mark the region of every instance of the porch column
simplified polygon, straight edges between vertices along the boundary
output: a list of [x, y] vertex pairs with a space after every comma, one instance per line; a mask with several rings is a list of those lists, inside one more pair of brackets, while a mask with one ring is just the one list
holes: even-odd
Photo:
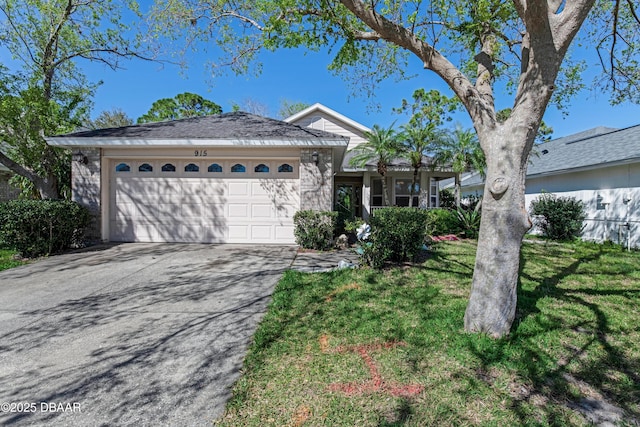
[[371, 192], [371, 174], [368, 170], [363, 173], [362, 199], [362, 214], [363, 220], [367, 220], [370, 214]]

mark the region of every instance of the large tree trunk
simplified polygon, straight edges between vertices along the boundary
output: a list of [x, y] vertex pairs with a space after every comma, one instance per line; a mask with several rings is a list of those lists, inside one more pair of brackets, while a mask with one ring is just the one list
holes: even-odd
[[472, 332], [483, 332], [495, 337], [499, 337], [508, 334], [515, 316], [517, 297], [517, 287], [519, 272], [519, 256], [523, 236], [532, 225], [525, 209], [524, 187], [528, 154], [528, 149], [521, 150], [522, 141], [528, 139], [527, 135], [500, 127], [487, 135], [493, 156], [487, 156], [487, 178], [485, 184], [480, 231], [470, 298], [464, 318], [465, 330]]

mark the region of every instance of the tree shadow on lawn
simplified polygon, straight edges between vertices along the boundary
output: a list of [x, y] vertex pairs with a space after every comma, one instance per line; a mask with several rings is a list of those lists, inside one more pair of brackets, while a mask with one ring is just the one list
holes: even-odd
[[[597, 297], [618, 297], [637, 301], [640, 297], [640, 283], [607, 287], [585, 284], [579, 279], [581, 275], [592, 275], [589, 266], [601, 260], [606, 250], [601, 246], [591, 248], [589, 253], [563, 267], [552, 267], [550, 272], [542, 277], [535, 277], [528, 272], [526, 257], [521, 254], [517, 312], [511, 336], [495, 342], [491, 351], [482, 351], [470, 344], [470, 349], [481, 361], [480, 373], [508, 361], [516, 365], [518, 374], [526, 383], [521, 392], [512, 394], [512, 409], [523, 422], [531, 422], [531, 404], [546, 414], [547, 424], [562, 423], [562, 407], [568, 407], [581, 413], [589, 423], [640, 423], [638, 404], [640, 397], [640, 359], [637, 351], [631, 357], [625, 353], [624, 341], [617, 339], [625, 333], [612, 328], [610, 319], [616, 307], [606, 307], [615, 303], [598, 301]], [[515, 345], [526, 351], [512, 356], [508, 349]], [[555, 406], [535, 403], [535, 399], [561, 404]], [[567, 310], [554, 312], [552, 306], [559, 303]], [[552, 360], [552, 351], [563, 354], [559, 360]], [[555, 342], [554, 331], [560, 333], [560, 342]], [[621, 276], [613, 272], [604, 272], [604, 276]], [[560, 346], [563, 350], [546, 348], [553, 345]], [[551, 304], [541, 302], [549, 298], [555, 301]], [[571, 285], [565, 282], [571, 278]], [[529, 283], [523, 287], [523, 280]], [[546, 306], [541, 311], [540, 304]]]
[[[65, 423], [69, 425], [182, 424], [209, 424], [222, 412], [233, 382], [237, 377], [252, 333], [266, 308], [275, 282], [288, 265], [276, 256], [244, 249], [244, 256], [255, 256], [255, 264], [262, 267], [244, 273], [235, 269], [221, 272], [217, 264], [202, 260], [166, 269], [163, 275], [146, 283], [130, 283], [114, 285], [82, 298], [65, 300], [51, 307], [18, 314], [33, 321], [0, 337], [0, 387], [4, 401], [81, 403], [81, 413], [48, 412], [4, 414], [0, 422], [9, 425], [31, 425], [41, 423]], [[232, 248], [215, 259], [232, 263], [241, 255]]]

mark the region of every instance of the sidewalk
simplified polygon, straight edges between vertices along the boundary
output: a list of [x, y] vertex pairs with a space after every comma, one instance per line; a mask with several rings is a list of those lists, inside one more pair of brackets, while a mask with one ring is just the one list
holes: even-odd
[[353, 249], [326, 251], [312, 251], [299, 249], [291, 266], [292, 270], [311, 273], [318, 272], [324, 272], [333, 270], [338, 268], [339, 263], [342, 261], [353, 264], [358, 265], [358, 256]]

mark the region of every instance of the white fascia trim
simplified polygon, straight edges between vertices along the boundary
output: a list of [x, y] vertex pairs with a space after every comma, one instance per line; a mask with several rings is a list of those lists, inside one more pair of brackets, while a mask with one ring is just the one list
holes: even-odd
[[300, 119], [317, 111], [322, 112], [339, 120], [363, 132], [370, 132], [371, 129], [319, 103], [317, 103], [283, 120], [288, 123], [292, 123]]
[[272, 140], [268, 139], [160, 139], [123, 139], [101, 138], [50, 137], [45, 139], [49, 145], [67, 147], [178, 147], [192, 146], [203, 147], [310, 147], [348, 147], [348, 140], [340, 139], [320, 139], [308, 140], [296, 139], [288, 140], [276, 139]]

